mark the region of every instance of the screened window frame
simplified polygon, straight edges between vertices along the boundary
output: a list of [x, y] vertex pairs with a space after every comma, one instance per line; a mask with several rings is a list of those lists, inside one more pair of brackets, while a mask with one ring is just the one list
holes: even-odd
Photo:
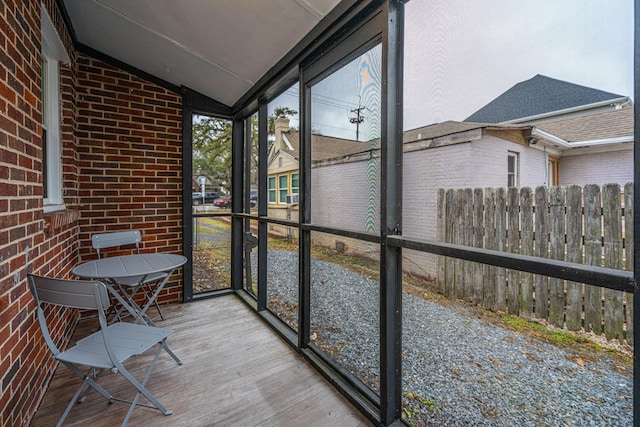
[[[335, 46], [356, 34], [366, 20], [379, 13], [384, 17], [377, 27], [383, 46], [383, 70], [386, 66], [386, 83], [401, 89], [394, 94], [391, 89], [384, 88], [382, 108], [385, 119], [382, 138], [393, 141], [389, 151], [396, 152], [383, 154], [383, 187], [390, 187], [382, 196], [381, 236], [364, 235], [316, 226], [308, 222], [310, 205], [306, 202], [310, 191], [303, 167], [300, 174], [301, 198], [299, 223], [267, 217], [266, 208], [257, 218], [260, 227], [273, 223], [296, 227], [301, 232], [300, 289], [299, 326], [299, 331], [295, 334], [261, 307], [261, 301], [245, 297], [242, 290], [238, 288], [238, 295], [256, 308], [257, 313], [279, 333], [308, 360], [328, 377], [352, 402], [377, 423], [388, 425], [400, 418], [402, 389], [395, 388], [401, 381], [397, 339], [401, 337], [401, 301], [393, 301], [398, 295], [398, 284], [403, 283], [393, 271], [402, 248], [440, 255], [585, 283], [606, 283], [609, 288], [633, 292], [635, 287], [635, 272], [631, 272], [583, 267], [564, 262], [494, 251], [480, 250], [464, 246], [403, 237], [401, 220], [402, 102], [401, 82], [402, 72], [401, 58], [402, 54], [402, 1], [353, 1], [340, 2], [341, 11], [348, 19], [335, 15], [332, 31], [312, 33], [304, 47], [289, 54], [276, 69], [281, 73], [275, 72], [239, 101], [235, 109], [238, 125], [248, 111], [260, 107], [266, 116], [266, 103], [296, 78], [300, 77], [301, 164], [310, 164], [309, 152], [303, 148], [304, 126], [309, 117], [305, 117], [306, 102], [305, 85], [310, 83], [310, 73], [304, 82], [303, 71], [307, 66], [313, 68], [320, 57], [329, 67], [318, 67], [317, 79], [321, 73], [331, 73], [330, 67], [340, 67], [346, 51]], [[379, 399], [354, 388], [353, 378], [340, 367], [335, 368], [317, 356], [309, 343], [305, 324], [308, 320], [304, 305], [308, 303], [308, 269], [304, 266], [309, 260], [304, 248], [310, 244], [304, 237], [312, 231], [320, 231], [378, 242], [383, 246], [381, 257], [381, 290], [395, 295], [381, 295], [381, 334], [385, 335], [381, 345], [381, 393]], [[638, 386], [634, 386], [634, 419], [640, 423], [640, 406], [637, 402]], [[640, 298], [634, 295], [635, 307], [635, 319], [640, 319]], [[241, 228], [237, 228], [236, 251], [241, 252]], [[242, 269], [241, 254], [235, 256], [234, 269]], [[635, 149], [634, 165], [640, 164], [640, 149]], [[238, 212], [233, 212], [239, 220], [249, 215]], [[636, 260], [640, 259], [640, 245], [636, 245]], [[266, 144], [266, 131], [261, 138], [261, 144]], [[637, 195], [636, 200], [640, 200], [640, 189], [636, 186]], [[634, 225], [640, 226], [640, 220], [637, 215]], [[240, 141], [242, 130], [238, 129], [239, 134], [234, 134]], [[236, 153], [241, 158], [242, 150], [241, 146]], [[262, 165], [266, 168], [266, 159], [261, 158]], [[260, 185], [268, 185], [265, 178]], [[363, 45], [353, 42], [352, 47]], [[640, 377], [639, 371], [635, 371], [636, 377]], [[640, 143], [636, 137], [634, 144]]]

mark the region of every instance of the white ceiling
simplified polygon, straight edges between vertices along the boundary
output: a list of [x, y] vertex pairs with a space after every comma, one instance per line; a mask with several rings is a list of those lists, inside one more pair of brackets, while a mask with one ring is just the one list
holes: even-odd
[[338, 4], [341, 0], [63, 0], [78, 41], [87, 46], [175, 85], [184, 85], [224, 104], [231, 106], [281, 59], [325, 16]]

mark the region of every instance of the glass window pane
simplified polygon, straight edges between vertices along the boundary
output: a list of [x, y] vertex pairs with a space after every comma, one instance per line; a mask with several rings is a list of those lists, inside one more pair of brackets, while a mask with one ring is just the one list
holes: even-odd
[[[456, 425], [577, 425], [590, 422], [596, 415], [602, 425], [633, 425], [633, 380], [630, 349], [625, 350], [618, 344], [610, 344], [603, 348], [596, 343], [607, 342], [597, 337], [605, 326], [601, 305], [604, 296], [602, 288], [562, 281], [561, 285], [574, 304], [563, 308], [567, 321], [582, 322], [589, 318], [598, 331], [595, 335], [579, 334], [561, 328], [547, 329], [538, 321], [528, 320], [544, 311], [553, 312], [565, 298], [551, 290], [558, 279], [508, 270], [504, 272], [507, 286], [505, 293], [500, 291], [490, 273], [495, 267], [443, 257], [443, 261], [464, 274], [478, 272], [483, 279], [438, 284], [415, 275], [405, 273], [403, 284], [403, 417], [412, 425], [451, 425], [454, 419]], [[518, 310], [522, 315], [487, 310], [495, 303], [505, 310], [510, 304], [509, 285], [516, 279], [521, 290]], [[593, 294], [600, 303], [590, 309], [579, 301]], [[455, 295], [461, 292], [469, 292], [464, 299], [443, 299], [443, 295]], [[594, 400], [604, 411], [593, 412]], [[412, 250], [403, 250], [403, 255], [415, 256]], [[624, 300], [622, 291], [611, 297]], [[625, 316], [621, 302], [619, 314]]]
[[243, 212], [250, 212], [252, 211], [257, 212], [258, 186], [259, 148], [258, 149], [259, 140], [258, 136], [259, 128], [258, 124], [259, 122], [258, 112], [245, 120], [245, 171], [243, 191]]
[[258, 261], [258, 221], [245, 219], [243, 226], [243, 263], [244, 289], [256, 298], [257, 293], [258, 275], [257, 269]]
[[[229, 217], [222, 215], [221, 209], [230, 209], [227, 198], [230, 193], [231, 173], [231, 137], [232, 121], [204, 115], [194, 115], [192, 121], [192, 179], [191, 183], [193, 211], [193, 244], [192, 248], [193, 266], [192, 290], [194, 294], [230, 287], [231, 257], [231, 226]], [[196, 215], [217, 215], [208, 217]]]
[[287, 203], [287, 197], [285, 197], [289, 194], [288, 181], [288, 175], [280, 175], [278, 178], [279, 204], [283, 204]]
[[[268, 133], [269, 147], [268, 170], [269, 200], [268, 217], [298, 221], [298, 206], [291, 203], [287, 204], [287, 195], [291, 195], [294, 189], [290, 185], [294, 177], [299, 176], [299, 117], [298, 113], [299, 99], [299, 84], [295, 83], [268, 104]], [[297, 236], [297, 231], [293, 233], [289, 227], [270, 225], [272, 231], [289, 236], [293, 235]]]
[[298, 242], [292, 238], [291, 227], [276, 227], [269, 224], [270, 230], [268, 241], [267, 268], [267, 308], [294, 330], [298, 331]]
[[311, 239], [311, 341], [375, 392], [379, 391], [379, 259], [374, 256], [364, 257], [364, 253], [379, 254], [379, 247], [368, 242], [325, 233], [311, 232]]
[[276, 178], [277, 177], [273, 176], [268, 178], [268, 184], [269, 200], [268, 198], [269, 203], [276, 203]]
[[311, 222], [315, 225], [332, 227], [379, 235], [380, 152], [381, 48], [379, 44], [313, 86], [311, 92]]
[[299, 194], [299, 174], [297, 173], [292, 173], [291, 176], [291, 194]]
[[[405, 7], [403, 188], [402, 213], [403, 236], [595, 266], [632, 270], [623, 238], [633, 236], [632, 222], [622, 209], [633, 190], [624, 184], [634, 181], [633, 150], [617, 136], [633, 134], [633, 110], [630, 103], [633, 92], [633, 1], [592, 4], [587, 8], [578, 2], [497, 1], [485, 2], [407, 2]], [[598, 395], [599, 404], [622, 417], [611, 421], [605, 414], [596, 422], [624, 425], [632, 423], [627, 368], [598, 352], [590, 362], [579, 356], [593, 346], [580, 340], [586, 332], [625, 344], [625, 324], [632, 325], [629, 295], [600, 288], [403, 249], [404, 292], [403, 311], [403, 413], [410, 424], [575, 425], [594, 420], [589, 396]], [[521, 330], [534, 330], [548, 338], [557, 332], [573, 344], [549, 347], [532, 336], [520, 336]], [[604, 373], [614, 386], [596, 385], [603, 377], [589, 379], [592, 368]], [[539, 384], [557, 384], [563, 391], [557, 394], [544, 392]], [[515, 378], [523, 398], [515, 398], [510, 381]], [[607, 326], [602, 314], [609, 310], [614, 323]], [[499, 326], [485, 335], [484, 328]]]

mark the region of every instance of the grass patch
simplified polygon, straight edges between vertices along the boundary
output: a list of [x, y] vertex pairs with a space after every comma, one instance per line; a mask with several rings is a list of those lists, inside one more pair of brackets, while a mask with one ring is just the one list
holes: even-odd
[[567, 331], [553, 331], [538, 323], [529, 321], [523, 318], [512, 316], [504, 316], [500, 319], [511, 329], [517, 332], [533, 335], [555, 345], [562, 347], [577, 345], [593, 345], [596, 350], [602, 350], [602, 347], [597, 344], [591, 343], [588, 339], [573, 334]]
[[605, 345], [602, 345], [594, 341], [587, 336], [583, 336], [577, 333], [550, 327], [533, 321], [510, 315], [502, 315], [500, 318], [501, 323], [507, 328], [522, 334], [534, 337], [561, 348], [565, 348], [570, 350], [586, 360], [590, 360], [599, 356], [607, 354], [612, 356], [620, 363], [627, 366], [633, 366], [633, 355]]

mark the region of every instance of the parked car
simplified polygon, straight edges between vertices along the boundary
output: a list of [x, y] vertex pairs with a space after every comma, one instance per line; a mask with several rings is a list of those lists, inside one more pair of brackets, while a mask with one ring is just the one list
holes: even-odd
[[231, 206], [231, 197], [229, 196], [223, 196], [221, 197], [220, 197], [214, 201], [214, 206], [221, 208], [230, 208]]
[[205, 192], [203, 198], [203, 193], [201, 192], [194, 192], [192, 193], [193, 197], [193, 205], [197, 206], [203, 203], [212, 203], [219, 198], [219, 194], [216, 192]]

